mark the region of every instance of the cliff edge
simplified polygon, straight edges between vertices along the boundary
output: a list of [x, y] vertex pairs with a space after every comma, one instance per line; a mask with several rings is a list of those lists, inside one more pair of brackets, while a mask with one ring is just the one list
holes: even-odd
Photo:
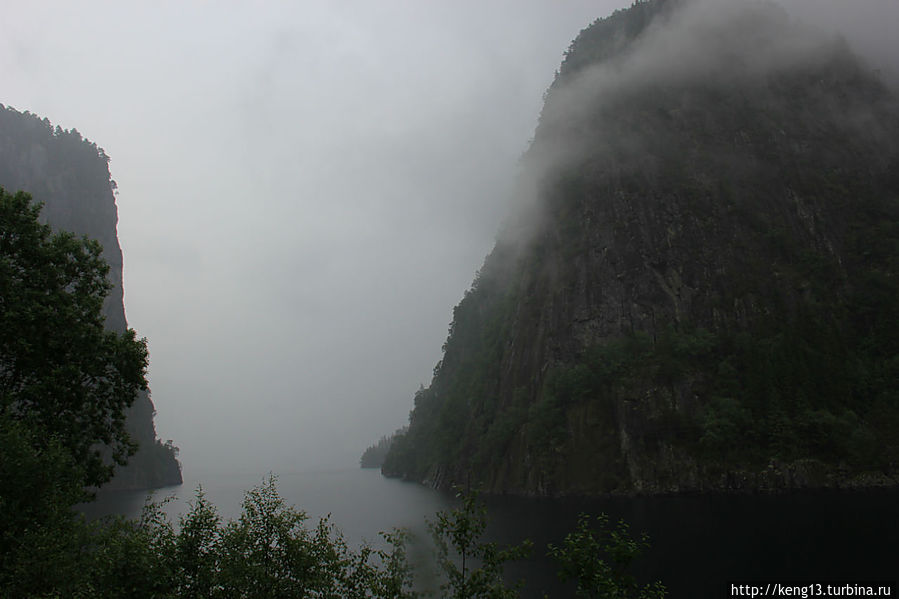
[[443, 357], [430, 385], [417, 393], [407, 432], [394, 440], [382, 473], [443, 487], [469, 481], [494, 492], [540, 495], [714, 491], [896, 485], [899, 462], [899, 102], [841, 40], [810, 31], [771, 3], [648, 0], [593, 23], [574, 40], [548, 93], [533, 143], [526, 154], [518, 204], [472, 286], [455, 309]]

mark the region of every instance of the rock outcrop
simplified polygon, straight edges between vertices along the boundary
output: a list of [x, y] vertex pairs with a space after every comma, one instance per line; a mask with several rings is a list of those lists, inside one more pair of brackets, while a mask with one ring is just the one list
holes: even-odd
[[490, 491], [540, 495], [745, 490], [896, 485], [899, 452], [899, 103], [842, 42], [807, 30], [767, 2], [726, 3], [649, 0], [594, 23], [575, 39], [548, 94], [534, 140], [525, 157], [520, 205], [463, 301], [455, 308], [444, 355], [431, 384], [417, 394], [408, 432], [395, 440], [382, 472], [443, 487], [478, 481]]

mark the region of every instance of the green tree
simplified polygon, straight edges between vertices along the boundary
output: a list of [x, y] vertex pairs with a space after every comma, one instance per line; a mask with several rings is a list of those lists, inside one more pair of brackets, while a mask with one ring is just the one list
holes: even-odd
[[125, 413], [140, 389], [146, 389], [147, 350], [145, 340], [138, 340], [131, 329], [120, 335], [104, 330], [101, 308], [110, 287], [99, 243], [64, 233], [53, 234], [48, 226], [37, 221], [40, 210], [23, 191], [12, 195], [0, 188], [0, 589], [12, 596], [44, 596], [68, 587], [81, 576], [83, 563], [77, 558], [85, 544], [86, 529], [70, 508], [89, 497], [85, 487], [100, 485], [111, 477], [114, 464], [123, 464], [135, 448], [125, 429]]
[[503, 567], [506, 562], [523, 559], [530, 554], [532, 543], [528, 540], [517, 546], [501, 548], [495, 543], [489, 543], [481, 541], [487, 526], [486, 506], [479, 500], [477, 492], [470, 491], [466, 492], [458, 491], [457, 496], [461, 501], [461, 506], [453, 510], [437, 512], [435, 522], [428, 522], [437, 550], [438, 564], [446, 579], [442, 585], [443, 597], [454, 599], [513, 599], [519, 596], [521, 582], [511, 587], [507, 586], [503, 578]]
[[71, 556], [79, 551], [80, 522], [72, 515], [71, 506], [83, 498], [83, 472], [74, 461], [70, 453], [55, 440], [43, 440], [21, 423], [0, 415], [0, 597], [46, 596], [52, 589], [64, 589], [79, 571]]
[[[40, 206], [32, 203], [30, 196], [22, 191], [12, 195], [0, 189], [0, 381], [0, 416], [5, 427], [14, 421], [27, 430], [38, 454], [55, 443], [67, 451], [83, 474], [83, 485], [99, 485], [111, 479], [114, 464], [123, 464], [136, 448], [126, 432], [125, 417], [139, 390], [146, 389], [147, 341], [137, 339], [133, 329], [119, 334], [105, 330], [101, 304], [112, 286], [107, 279], [109, 268], [101, 257], [102, 248], [97, 242], [67, 233], [52, 233], [50, 227], [38, 221]], [[18, 466], [4, 462], [0, 469], [5, 475]], [[4, 480], [3, 494], [10, 490]]]
[[[307, 515], [284, 502], [277, 489], [275, 477], [246, 493], [241, 516], [224, 524], [200, 490], [190, 511], [180, 520], [180, 530], [173, 538], [173, 544], [157, 552], [157, 562], [172, 562], [177, 597], [267, 598], [274, 597], [314, 597], [338, 599], [404, 599], [418, 596], [411, 590], [412, 574], [407, 562], [405, 549], [406, 535], [402, 530], [382, 534], [389, 549], [374, 548], [366, 544], [357, 550], [351, 549], [344, 538], [326, 517], [314, 527], [306, 527]], [[144, 534], [150, 539], [167, 538], [167, 521], [147, 520], [147, 529], [161, 533]]]
[[549, 554], [559, 565], [559, 577], [563, 580], [576, 580], [576, 596], [591, 599], [607, 598], [626, 599], [662, 599], [667, 593], [661, 582], [640, 586], [628, 570], [631, 564], [649, 545], [649, 539], [645, 534], [638, 539], [632, 538], [627, 523], [620, 521], [615, 529], [609, 531], [607, 515], [602, 514], [596, 519], [597, 523], [594, 527], [589, 516], [581, 514], [576, 529], [566, 536], [560, 548], [549, 544]]

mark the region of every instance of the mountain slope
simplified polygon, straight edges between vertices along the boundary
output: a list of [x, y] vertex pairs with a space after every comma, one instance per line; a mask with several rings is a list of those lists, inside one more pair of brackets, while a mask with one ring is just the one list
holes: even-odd
[[[115, 184], [110, 178], [108, 159], [103, 150], [85, 139], [75, 130], [54, 129], [47, 120], [0, 105], [0, 186], [12, 192], [20, 190], [27, 191], [35, 200], [44, 204], [40, 217], [56, 229], [70, 231], [99, 241], [103, 247], [103, 257], [110, 266], [110, 276], [113, 287], [104, 304], [105, 325], [111, 330], [123, 332], [127, 326], [124, 312], [122, 278], [122, 255], [116, 233], [117, 213], [113, 191]], [[153, 421], [154, 409], [148, 393], [141, 393], [130, 409], [128, 419], [129, 434], [139, 445], [139, 450], [126, 467], [117, 469], [116, 477], [103, 488], [143, 489], [182, 483], [174, 448], [157, 440]]]
[[443, 359], [430, 386], [417, 394], [408, 432], [394, 442], [383, 473], [441, 485], [478, 480], [494, 491], [533, 494], [678, 491], [894, 484], [899, 447], [899, 127], [897, 101], [840, 41], [808, 31], [770, 3], [644, 1], [587, 27], [573, 43], [550, 90], [525, 166], [520, 203], [470, 290], [455, 309]]

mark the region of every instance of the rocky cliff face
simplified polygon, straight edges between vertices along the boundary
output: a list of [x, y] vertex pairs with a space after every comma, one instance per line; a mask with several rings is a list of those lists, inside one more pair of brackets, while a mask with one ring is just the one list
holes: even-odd
[[[117, 212], [113, 191], [115, 186], [108, 169], [108, 159], [103, 150], [85, 139], [75, 130], [53, 129], [48, 120], [0, 106], [0, 186], [11, 191], [26, 190], [37, 201], [43, 203], [42, 218], [56, 229], [70, 231], [99, 241], [103, 247], [103, 256], [109, 265], [113, 287], [103, 306], [108, 329], [123, 332], [127, 325], [124, 312], [122, 278], [122, 255], [116, 234]], [[153, 422], [154, 408], [148, 394], [142, 393], [131, 408], [128, 419], [129, 432], [140, 448], [126, 467], [118, 469], [115, 477], [105, 488], [132, 489], [151, 488], [181, 483], [181, 475], [174, 448], [157, 441]]]
[[808, 31], [769, 4], [656, 1], [640, 2], [586, 28], [573, 43], [547, 97], [535, 139], [526, 156], [520, 207], [455, 312], [444, 354], [430, 386], [417, 394], [408, 432], [393, 445], [383, 473], [444, 485], [478, 480], [494, 491], [533, 494], [692, 491], [895, 484], [899, 444], [899, 157], [899, 110], [896, 99], [840, 42]]

